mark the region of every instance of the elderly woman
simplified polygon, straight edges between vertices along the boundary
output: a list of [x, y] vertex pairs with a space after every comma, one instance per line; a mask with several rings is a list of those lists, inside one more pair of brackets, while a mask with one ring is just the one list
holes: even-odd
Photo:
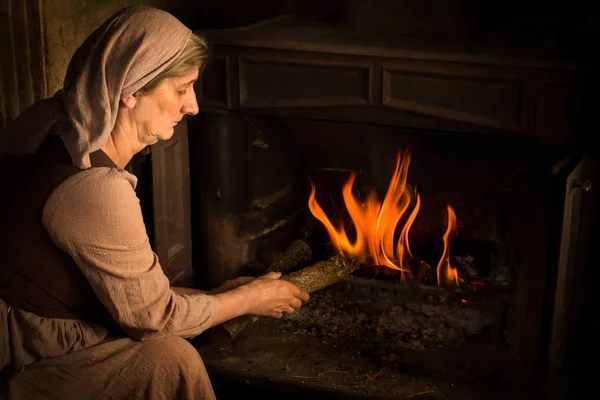
[[7, 158], [0, 167], [0, 183], [3, 187], [0, 202], [0, 366], [3, 392], [18, 399], [160, 398], [211, 399], [215, 396], [200, 356], [186, 340], [222, 322], [244, 314], [279, 317], [301, 306], [308, 294], [275, 274], [232, 280], [207, 294], [195, 289], [171, 287], [149, 243], [135, 190], [136, 178], [123, 170], [134, 154], [160, 140], [168, 140], [182, 117], [199, 112], [193, 86], [206, 60], [207, 44], [167, 12], [141, 6], [125, 8], [111, 17], [82, 44], [70, 62], [62, 90], [53, 97], [34, 104], [15, 123], [12, 135], [20, 156]]

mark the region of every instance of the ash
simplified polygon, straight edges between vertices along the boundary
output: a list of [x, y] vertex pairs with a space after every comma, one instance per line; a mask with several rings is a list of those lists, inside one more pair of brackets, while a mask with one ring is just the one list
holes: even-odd
[[462, 300], [458, 297], [453, 298], [438, 288], [432, 288], [404, 285], [397, 282], [378, 282], [368, 279], [354, 278], [336, 284], [312, 294], [310, 301], [292, 315], [284, 317], [282, 328], [297, 333], [316, 335], [327, 341], [368, 339], [371, 343], [375, 342], [394, 349], [421, 350], [462, 342], [471, 337], [497, 326], [500, 316], [492, 309], [488, 310], [480, 304], [473, 305]]

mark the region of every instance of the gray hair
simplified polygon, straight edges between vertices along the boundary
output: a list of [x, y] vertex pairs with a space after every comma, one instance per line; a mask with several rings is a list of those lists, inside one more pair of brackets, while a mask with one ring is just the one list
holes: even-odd
[[140, 89], [137, 91], [144, 95], [151, 92], [165, 79], [183, 75], [193, 68], [197, 68], [201, 74], [209, 59], [209, 47], [205, 39], [193, 33], [191, 33], [182, 51], [175, 61]]

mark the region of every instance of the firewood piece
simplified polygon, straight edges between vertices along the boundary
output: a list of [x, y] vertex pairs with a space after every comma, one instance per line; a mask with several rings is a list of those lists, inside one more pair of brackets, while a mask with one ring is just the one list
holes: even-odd
[[[291, 271], [295, 268], [310, 261], [312, 257], [312, 251], [310, 247], [305, 241], [299, 240], [295, 240], [285, 251], [274, 259], [270, 267], [265, 272], [265, 274], [271, 272], [279, 272], [285, 274]], [[231, 337], [235, 337], [247, 324], [256, 322], [259, 316], [249, 315], [244, 315], [228, 321], [224, 324], [225, 329], [230, 333]]]
[[274, 259], [270, 267], [266, 271], [265, 273], [274, 272], [281, 272], [282, 274], [286, 274], [292, 271], [293, 269], [310, 261], [312, 257], [312, 251], [309, 245], [304, 240], [295, 240], [283, 253]]
[[[355, 259], [349, 259], [340, 254], [334, 256], [328, 260], [321, 261], [297, 271], [285, 275], [280, 278], [290, 282], [296, 285], [310, 294], [349, 277], [352, 272], [359, 267], [360, 263]], [[254, 323], [260, 317], [251, 315], [246, 315], [230, 320], [223, 325], [232, 338], [233, 338], [246, 327], [249, 323]]]
[[328, 260], [320, 261], [310, 266], [283, 276], [282, 279], [286, 280], [296, 285], [302, 289], [310, 293], [320, 290], [341, 280], [349, 277], [352, 272], [360, 266], [359, 260], [347, 258], [340, 254], [332, 257]]

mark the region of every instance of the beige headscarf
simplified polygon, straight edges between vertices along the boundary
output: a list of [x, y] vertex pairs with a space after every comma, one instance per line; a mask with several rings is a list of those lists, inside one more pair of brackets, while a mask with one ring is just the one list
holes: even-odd
[[131, 6], [117, 12], [91, 34], [74, 54], [69, 64], [63, 86], [53, 97], [36, 102], [17, 118], [9, 133], [9, 149], [12, 154], [34, 153], [49, 134], [60, 134], [75, 166], [83, 169], [90, 167], [89, 154], [101, 148], [107, 141], [115, 125], [120, 100], [134, 93], [155, 77], [177, 58], [183, 49], [190, 35], [191, 31], [172, 15], [164, 11], [144, 6]]

